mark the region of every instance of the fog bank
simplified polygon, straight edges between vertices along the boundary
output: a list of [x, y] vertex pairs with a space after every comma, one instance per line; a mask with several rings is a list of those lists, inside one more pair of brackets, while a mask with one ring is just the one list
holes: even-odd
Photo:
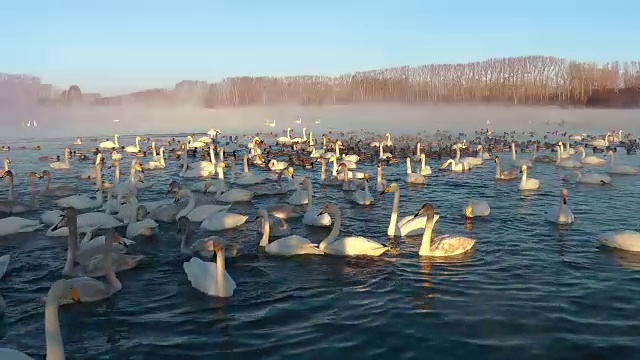
[[[230, 134], [264, 131], [280, 131], [288, 126], [299, 132], [303, 126], [318, 132], [337, 129], [347, 131], [364, 129], [395, 134], [415, 133], [421, 131], [434, 132], [438, 129], [456, 131], [470, 131], [485, 126], [488, 119], [491, 123], [490, 128], [497, 131], [516, 130], [534, 130], [543, 131], [558, 128], [557, 122], [565, 119], [564, 129], [569, 131], [602, 133], [609, 129], [621, 129], [635, 133], [639, 130], [640, 110], [604, 110], [543, 107], [476, 105], [414, 105], [379, 103], [318, 107], [283, 106], [231, 108], [218, 109], [143, 107], [56, 107], [36, 106], [27, 108], [6, 106], [0, 107], [0, 139], [16, 139], [32, 137], [61, 137], [111, 135], [116, 132], [123, 135], [134, 134], [189, 132], [202, 133], [213, 127]], [[20, 123], [36, 119], [39, 128], [23, 128]], [[277, 120], [277, 126], [273, 128], [264, 125], [265, 120]], [[293, 122], [299, 117], [303, 119], [302, 126]], [[320, 118], [321, 124], [313, 123]], [[552, 126], [545, 125], [548, 119]], [[117, 118], [121, 122], [112, 122]]]

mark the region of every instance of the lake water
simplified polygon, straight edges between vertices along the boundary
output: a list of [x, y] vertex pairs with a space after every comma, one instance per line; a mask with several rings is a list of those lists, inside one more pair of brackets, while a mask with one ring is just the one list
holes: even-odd
[[[140, 238], [130, 252], [147, 255], [137, 268], [118, 274], [124, 288], [107, 301], [61, 307], [60, 318], [66, 353], [70, 359], [286, 359], [290, 358], [403, 359], [633, 359], [639, 350], [640, 255], [600, 249], [595, 236], [609, 230], [638, 229], [637, 201], [639, 197], [638, 176], [614, 176], [612, 186], [569, 186], [569, 203], [577, 222], [567, 227], [545, 222], [545, 212], [560, 201], [561, 178], [570, 171], [539, 163], [528, 174], [542, 182], [539, 190], [522, 194], [517, 182], [495, 183], [493, 162], [485, 160], [485, 165], [466, 174], [434, 173], [425, 187], [405, 186], [403, 163], [385, 168], [386, 179], [401, 184], [401, 216], [414, 213], [425, 202], [432, 202], [440, 216], [434, 233], [457, 233], [477, 239], [475, 250], [465, 256], [447, 261], [417, 256], [420, 237], [387, 240], [386, 233], [393, 195], [375, 195], [375, 204], [366, 208], [346, 201], [342, 189], [314, 184], [316, 208], [327, 202], [338, 204], [343, 214], [343, 235], [357, 234], [387, 243], [392, 249], [378, 258], [345, 258], [328, 256], [272, 257], [258, 251], [255, 223], [250, 222], [234, 230], [219, 233], [228, 241], [239, 246], [240, 256], [227, 261], [227, 270], [238, 286], [230, 299], [214, 299], [192, 288], [181, 266], [188, 258], [180, 253], [176, 224], [162, 224], [154, 238]], [[42, 298], [61, 273], [66, 253], [66, 238], [47, 238], [43, 231], [0, 238], [0, 255], [10, 253], [13, 258], [0, 289], [9, 306], [0, 322], [0, 347], [11, 347], [43, 359], [45, 351]], [[49, 165], [36, 159], [45, 153], [60, 154], [74, 139], [11, 142], [14, 148], [23, 143], [42, 145], [43, 151], [17, 150], [1, 154], [11, 157], [18, 192], [28, 200], [25, 172], [45, 170]], [[161, 199], [172, 178], [187, 186], [197, 181], [179, 179], [179, 165], [169, 160], [166, 170], [145, 174], [154, 187], [140, 191], [140, 201]], [[492, 207], [490, 217], [465, 223], [462, 207], [471, 199], [486, 199]], [[254, 217], [258, 207], [285, 201], [286, 197], [255, 198], [251, 204], [234, 204], [230, 211]], [[54, 171], [54, 181], [69, 183], [92, 164], [72, 159], [73, 171]], [[290, 220], [294, 233], [319, 242], [330, 230], [306, 227], [297, 220]], [[619, 152], [616, 161], [640, 167], [638, 157]], [[296, 170], [297, 174], [319, 179], [319, 165], [311, 170]], [[50, 200], [40, 200], [41, 211], [54, 208]], [[362, 164], [361, 168], [375, 175], [375, 164]], [[79, 184], [86, 194], [93, 189], [93, 182]], [[0, 196], [6, 197], [7, 185], [0, 183]], [[105, 181], [113, 182], [111, 172], [105, 168]], [[122, 173], [127, 174], [129, 161], [122, 161]], [[37, 219], [38, 211], [20, 216]], [[503, 167], [509, 166], [510, 158], [504, 154]], [[132, 144], [132, 138], [122, 137], [121, 143]], [[195, 239], [209, 234], [199, 230]], [[95, 148], [95, 142], [82, 147]]]

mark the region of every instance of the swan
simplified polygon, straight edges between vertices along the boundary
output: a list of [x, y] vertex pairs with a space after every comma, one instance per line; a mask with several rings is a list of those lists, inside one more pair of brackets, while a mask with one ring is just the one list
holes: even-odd
[[560, 224], [570, 224], [574, 222], [574, 216], [571, 211], [567, 204], [567, 198], [568, 194], [567, 189], [563, 188], [561, 192], [561, 202], [559, 206], [554, 208], [550, 209], [546, 217], [548, 221], [553, 222]]
[[269, 214], [282, 219], [286, 219], [302, 217], [304, 213], [300, 208], [289, 204], [275, 204], [269, 206], [266, 208]]
[[0, 176], [4, 175], [5, 172], [9, 170], [9, 165], [11, 164], [11, 160], [9, 158], [5, 158], [3, 162], [4, 165], [4, 169], [2, 170], [0, 170]]
[[105, 150], [110, 150], [118, 148], [120, 148], [120, 144], [119, 146], [118, 141], [119, 135], [117, 134], [114, 135], [114, 140], [115, 142], [110, 141], [106, 141], [102, 142], [99, 144], [99, 148]]
[[225, 212], [217, 212], [210, 215], [201, 223], [200, 228], [202, 228], [211, 231], [218, 231], [235, 228], [245, 223], [248, 218], [247, 216], [235, 213]]
[[103, 157], [101, 153], [98, 153], [95, 160], [94, 167], [87, 170], [80, 175], [79, 178], [83, 180], [92, 180], [96, 179], [97, 175], [97, 171], [95, 168], [99, 166], [103, 161]]
[[556, 158], [556, 166], [568, 168], [579, 168], [583, 166], [580, 162], [572, 158], [564, 158], [563, 160], [561, 156], [562, 152], [560, 146], [556, 146], [557, 153]]
[[448, 167], [450, 166], [452, 172], [463, 172], [471, 170], [467, 163], [461, 162], [457, 162], [453, 159], [448, 159], [445, 163], [440, 166], [439, 170], [444, 170]]
[[[191, 227], [190, 221], [185, 217], [182, 217], [177, 220], [178, 226], [178, 233], [182, 236], [180, 248], [182, 253], [193, 256], [196, 253], [205, 258], [212, 258], [214, 254], [213, 248], [216, 241], [222, 241], [219, 237], [215, 236], [198, 239], [190, 245], [187, 245], [190, 241], [194, 233]], [[237, 256], [237, 247], [233, 246], [226, 246], [224, 249], [225, 253], [225, 257], [233, 257]]]
[[302, 223], [309, 226], [326, 227], [331, 226], [332, 220], [328, 214], [323, 214], [319, 216], [313, 207], [313, 187], [312, 183], [310, 179], [304, 179], [303, 183], [306, 189], [308, 196], [308, 200], [307, 209], [303, 216]]
[[[63, 299], [71, 299], [77, 296], [70, 280], [62, 279], [54, 282], [48, 292], [45, 302], [45, 307], [44, 324], [46, 343], [46, 360], [65, 360], [65, 355], [64, 346], [61, 332], [58, 311]], [[7, 360], [34, 360], [33, 358], [19, 351], [7, 348], [0, 348], [0, 359]]]
[[205, 177], [213, 175], [216, 171], [215, 168], [209, 168], [201, 167], [193, 169], [189, 169], [189, 163], [186, 157], [182, 161], [183, 168], [179, 175], [179, 176], [188, 178]]
[[379, 143], [378, 145], [379, 149], [379, 159], [382, 160], [386, 160], [391, 158], [394, 156], [390, 153], [384, 153], [383, 150], [383, 143]]
[[150, 161], [142, 166], [143, 169], [148, 170], [164, 169], [166, 166], [164, 158], [164, 147], [161, 147], [160, 150], [159, 156], [159, 160], [155, 161]]
[[527, 159], [517, 159], [516, 151], [516, 147], [514, 142], [512, 142], [511, 145], [512, 159], [514, 166], [520, 167], [524, 165], [528, 167], [533, 167], [531, 160]]
[[244, 171], [242, 175], [236, 179], [235, 183], [242, 185], [251, 185], [263, 182], [267, 177], [262, 175], [257, 175], [249, 171], [248, 160], [248, 155], [244, 155], [243, 160], [243, 165]]
[[336, 205], [330, 204], [324, 206], [319, 215], [327, 213], [334, 218], [334, 224], [330, 234], [319, 244], [318, 248], [328, 254], [344, 256], [357, 256], [361, 255], [372, 256], [379, 256], [383, 253], [388, 250], [387, 246], [370, 239], [358, 236], [351, 236], [338, 239], [341, 226], [341, 215], [340, 210]]
[[68, 280], [74, 291], [73, 297], [68, 299], [71, 303], [76, 302], [95, 302], [103, 300], [113, 295], [122, 289], [122, 285], [116, 276], [113, 267], [113, 262], [112, 258], [115, 254], [112, 251], [112, 245], [115, 243], [123, 244], [122, 238], [116, 233], [114, 229], [110, 229], [105, 236], [105, 244], [103, 252], [105, 272], [106, 283], [87, 276], [75, 277]]
[[432, 171], [430, 167], [426, 165], [426, 158], [425, 154], [420, 154], [421, 166], [420, 170], [420, 174], [424, 176], [431, 175], [432, 173]]
[[278, 137], [276, 140], [277, 143], [288, 144], [292, 142], [291, 135], [292, 128], [287, 128], [286, 133], [287, 131], [287, 136], [285, 137]]
[[[335, 156], [329, 159], [333, 164], [332, 174], [340, 180], [351, 179], [363, 179], [366, 174], [362, 172], [354, 171], [348, 171], [349, 167], [347, 163], [341, 162], [338, 166], [337, 161]], [[344, 167], [344, 173], [338, 171]]]
[[200, 141], [194, 141], [193, 136], [187, 136], [187, 140], [186, 143], [188, 147], [189, 148], [191, 149], [198, 148], [206, 147], [207, 143]]
[[50, 187], [51, 181], [51, 173], [47, 170], [42, 170], [41, 177], [46, 179], [46, 184], [44, 188], [38, 193], [42, 196], [51, 197], [64, 197], [73, 195], [77, 193], [76, 187], [69, 185], [59, 185], [54, 187]]
[[604, 138], [605, 139], [596, 139], [589, 142], [588, 144], [592, 146], [593, 147], [608, 147], [609, 145], [608, 139], [611, 134], [612, 133], [608, 132], [607, 133]]
[[602, 165], [606, 164], [606, 160], [595, 156], [586, 156], [585, 150], [583, 147], [579, 147], [578, 150], [581, 154], [581, 158], [580, 163], [588, 165]]
[[140, 148], [139, 143], [140, 145], [141, 138], [140, 136], [136, 136], [135, 141], [135, 145], [130, 145], [125, 147], [124, 151], [128, 153], [136, 153], [140, 152]]
[[288, 162], [282, 161], [278, 161], [274, 159], [270, 161], [269, 160], [268, 166], [270, 170], [275, 171], [280, 171], [288, 167], [289, 166]]
[[322, 185], [329, 186], [341, 186], [343, 185], [343, 181], [336, 177], [337, 171], [338, 170], [334, 168], [335, 173], [332, 173], [332, 177], [328, 179], [327, 180], [326, 171], [326, 166], [327, 160], [323, 158], [322, 157], [319, 161], [321, 162], [321, 171], [320, 182]]
[[465, 207], [464, 212], [466, 218], [471, 218], [481, 216], [488, 216], [490, 213], [490, 206], [487, 201], [481, 200], [470, 200]]
[[583, 175], [579, 172], [576, 172], [577, 177], [576, 182], [584, 184], [597, 185], [602, 185], [611, 184], [611, 177], [603, 174], [593, 173]]
[[254, 192], [242, 189], [234, 188], [223, 192], [218, 190], [215, 195], [216, 200], [227, 203], [242, 202], [250, 202], [254, 196]]
[[140, 235], [149, 237], [153, 235], [156, 231], [159, 225], [153, 220], [146, 217], [149, 213], [145, 205], [138, 205], [134, 212], [133, 210], [132, 215], [127, 226], [126, 233], [126, 238], [133, 238]]
[[225, 268], [225, 253], [223, 245], [219, 242], [218, 237], [211, 237], [213, 243], [212, 249], [216, 255], [216, 263], [202, 261], [201, 259], [194, 257], [187, 262], [183, 263], [183, 267], [189, 281], [194, 288], [208, 295], [218, 297], [231, 297], [236, 287], [235, 281], [230, 277]]
[[[300, 187], [298, 187], [294, 193], [287, 199], [287, 203], [294, 205], [303, 205], [308, 204], [309, 200], [309, 193], [304, 188]], [[303, 179], [303, 182], [307, 180]]]
[[74, 195], [66, 197], [59, 199], [54, 202], [57, 206], [61, 208], [72, 207], [78, 210], [83, 210], [97, 208], [103, 205], [103, 189], [98, 189], [95, 199], [86, 195]]
[[0, 236], [3, 236], [18, 233], [32, 232], [40, 229], [46, 225], [36, 220], [32, 220], [19, 217], [8, 217], [0, 219]]
[[383, 191], [386, 187], [387, 185], [387, 181], [383, 179], [383, 174], [382, 163], [378, 163], [377, 168], [376, 187], [376, 191], [379, 192]]
[[533, 160], [534, 162], [547, 163], [552, 163], [556, 161], [556, 160], [557, 159], [552, 156], [546, 155], [542, 155], [538, 156], [538, 142], [534, 143]]
[[426, 182], [426, 177], [423, 175], [415, 173], [412, 173], [411, 164], [411, 160], [408, 156], [406, 159], [406, 182], [409, 184], [425, 184]]
[[111, 160], [114, 161], [118, 161], [122, 159], [122, 154], [121, 154], [114, 150], [114, 151], [111, 152]]
[[518, 176], [516, 170], [510, 169], [503, 172], [500, 171], [500, 159], [498, 156], [494, 156], [494, 161], [496, 165], [496, 170], [495, 179], [498, 180], [513, 180], [517, 178]]
[[[94, 228], [98, 228], [105, 229], [114, 228], [125, 225], [112, 216], [102, 212], [90, 212], [77, 215], [76, 224], [77, 227], [84, 231]], [[69, 236], [69, 228], [65, 226], [64, 227], [58, 226], [56, 230], [53, 229], [60, 219], [64, 212], [58, 210], [50, 215], [52, 218], [55, 213], [59, 214], [46, 234], [46, 236], [50, 237]], [[43, 223], [52, 223], [47, 219], [41, 219]]]
[[197, 222], [201, 222], [203, 221], [213, 214], [228, 211], [231, 205], [217, 205], [211, 204], [201, 205], [196, 207], [196, 200], [190, 190], [186, 189], [180, 189], [175, 196], [175, 203], [179, 202], [182, 198], [187, 197], [189, 200], [187, 207], [179, 212], [175, 217], [176, 220], [185, 215], [190, 221]]
[[[269, 227], [270, 231], [269, 235], [271, 238], [287, 236], [291, 234], [291, 228], [285, 220], [278, 217], [270, 214], [269, 217]], [[257, 228], [259, 233], [263, 232], [262, 220], [260, 216], [256, 221]]]
[[269, 243], [269, 227], [270, 223], [268, 219], [268, 214], [266, 210], [261, 209], [257, 211], [257, 216], [262, 219], [262, 235], [259, 246], [264, 248], [267, 253], [273, 255], [289, 256], [307, 254], [316, 254], [321, 255], [325, 253], [322, 251], [307, 239], [296, 235], [292, 235], [281, 238], [273, 242]]
[[49, 164], [50, 168], [58, 170], [63, 170], [70, 169], [69, 159], [70, 155], [70, 149], [66, 148], [65, 150], [64, 157], [64, 162], [57, 161]]
[[420, 161], [422, 157], [421, 148], [421, 144], [418, 142], [416, 145], [416, 154], [413, 158], [413, 160], [418, 161]]
[[292, 166], [282, 170], [278, 173], [277, 182], [274, 184], [264, 184], [258, 185], [248, 188], [248, 190], [252, 191], [255, 196], [274, 195], [280, 195], [285, 194], [289, 191], [283, 185], [282, 178], [285, 174], [290, 177], [294, 176], [293, 170]]
[[532, 178], [528, 178], [527, 175], [527, 165], [522, 165], [521, 170], [522, 178], [519, 187], [520, 190], [534, 190], [538, 189], [540, 184], [539, 180]]
[[562, 159], [568, 158], [572, 155], [575, 154], [575, 151], [568, 146], [568, 148], [565, 152], [564, 142], [560, 141], [559, 140], [558, 145], [560, 148], [559, 152]]
[[[391, 237], [398, 236], [404, 237], [405, 236], [410, 236], [422, 234], [424, 232], [426, 220], [426, 216], [420, 212], [404, 217], [398, 221], [398, 217], [400, 196], [400, 190], [397, 183], [393, 183], [381, 191], [381, 195], [386, 193], [393, 192], [394, 194], [392, 210], [389, 224], [387, 230], [387, 235]], [[436, 215], [435, 221], [437, 221], [440, 215]]]
[[307, 141], [306, 130], [308, 129], [304, 128], [302, 130], [303, 134], [303, 138], [295, 138], [290, 141], [293, 143], [300, 143], [305, 142]]
[[610, 232], [602, 234], [598, 236], [598, 240], [601, 245], [627, 251], [640, 252], [640, 232], [626, 230], [624, 231], [614, 232]]
[[638, 173], [637, 169], [627, 165], [615, 165], [614, 162], [614, 154], [611, 150], [605, 155], [609, 157], [609, 165], [607, 171], [607, 173], [611, 174], [628, 175], [635, 175]]
[[34, 181], [42, 176], [34, 172], [29, 173], [30, 190], [32, 201], [32, 205], [30, 205], [14, 200], [14, 176], [12, 170], [7, 170], [0, 178], [8, 179], [9, 183], [9, 189], [8, 200], [0, 200], [0, 213], [15, 214], [27, 212], [36, 209], [38, 205], [37, 199], [35, 194], [36, 193]]
[[471, 168], [482, 165], [483, 161], [482, 150], [483, 149], [481, 145], [477, 146], [478, 155], [475, 157], [465, 157], [460, 159], [459, 156], [459, 147], [456, 146], [456, 150], [458, 155], [457, 157], [457, 161], [460, 162], [464, 163], [470, 168]]
[[358, 204], [367, 206], [373, 204], [374, 199], [370, 192], [369, 187], [369, 179], [367, 175], [364, 179], [364, 190], [355, 190], [350, 199]]
[[473, 239], [457, 235], [441, 235], [432, 240], [432, 233], [435, 221], [434, 206], [428, 203], [423, 206], [427, 219], [421, 245], [419, 251], [420, 256], [442, 257], [459, 255], [467, 252], [474, 247], [476, 241]]

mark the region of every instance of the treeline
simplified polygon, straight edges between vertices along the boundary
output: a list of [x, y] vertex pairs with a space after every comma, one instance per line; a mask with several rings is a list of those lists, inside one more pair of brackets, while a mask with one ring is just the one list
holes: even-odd
[[[623, 63], [615, 62], [601, 64], [573, 61], [554, 57], [528, 56], [522, 57], [499, 58], [463, 64], [426, 65], [414, 67], [408, 66], [347, 74], [335, 77], [323, 76], [257, 77], [231, 77], [210, 85], [203, 95], [202, 82], [195, 82], [206, 107], [258, 105], [266, 105], [284, 103], [296, 103], [306, 105], [318, 105], [373, 101], [424, 102], [490, 102], [520, 104], [552, 104], [575, 105], [587, 104], [590, 97], [600, 93], [617, 93], [618, 89], [634, 89], [640, 87], [640, 61]], [[181, 89], [176, 91], [188, 91], [189, 81], [180, 83]]]

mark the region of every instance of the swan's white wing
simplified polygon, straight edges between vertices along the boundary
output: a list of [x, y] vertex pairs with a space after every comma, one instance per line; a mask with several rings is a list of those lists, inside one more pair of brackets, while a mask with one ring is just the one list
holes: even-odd
[[470, 250], [475, 244], [475, 240], [473, 239], [457, 235], [452, 235], [446, 234], [437, 237], [431, 241], [431, 255], [436, 256], [452, 256], [462, 254]]
[[10, 260], [10, 254], [8, 254], [0, 257], [0, 280], [4, 276], [8, 267]]
[[303, 254], [323, 254], [324, 252], [320, 250], [307, 239], [296, 235], [292, 235], [277, 240], [267, 245], [264, 250], [268, 252], [267, 253], [279, 255], [288, 256]]
[[633, 231], [621, 231], [619, 232], [612, 232], [603, 234], [598, 237], [598, 241], [603, 245], [624, 250], [631, 251], [640, 251], [640, 233]]
[[112, 291], [109, 285], [101, 281], [88, 277], [78, 277], [69, 279], [73, 287], [76, 291], [81, 302], [89, 302], [98, 301], [103, 299], [111, 295]]
[[388, 247], [368, 238], [356, 236], [346, 237], [337, 240], [329, 244], [325, 249], [326, 252], [331, 254], [353, 256], [361, 255], [378, 256], [388, 250]]

